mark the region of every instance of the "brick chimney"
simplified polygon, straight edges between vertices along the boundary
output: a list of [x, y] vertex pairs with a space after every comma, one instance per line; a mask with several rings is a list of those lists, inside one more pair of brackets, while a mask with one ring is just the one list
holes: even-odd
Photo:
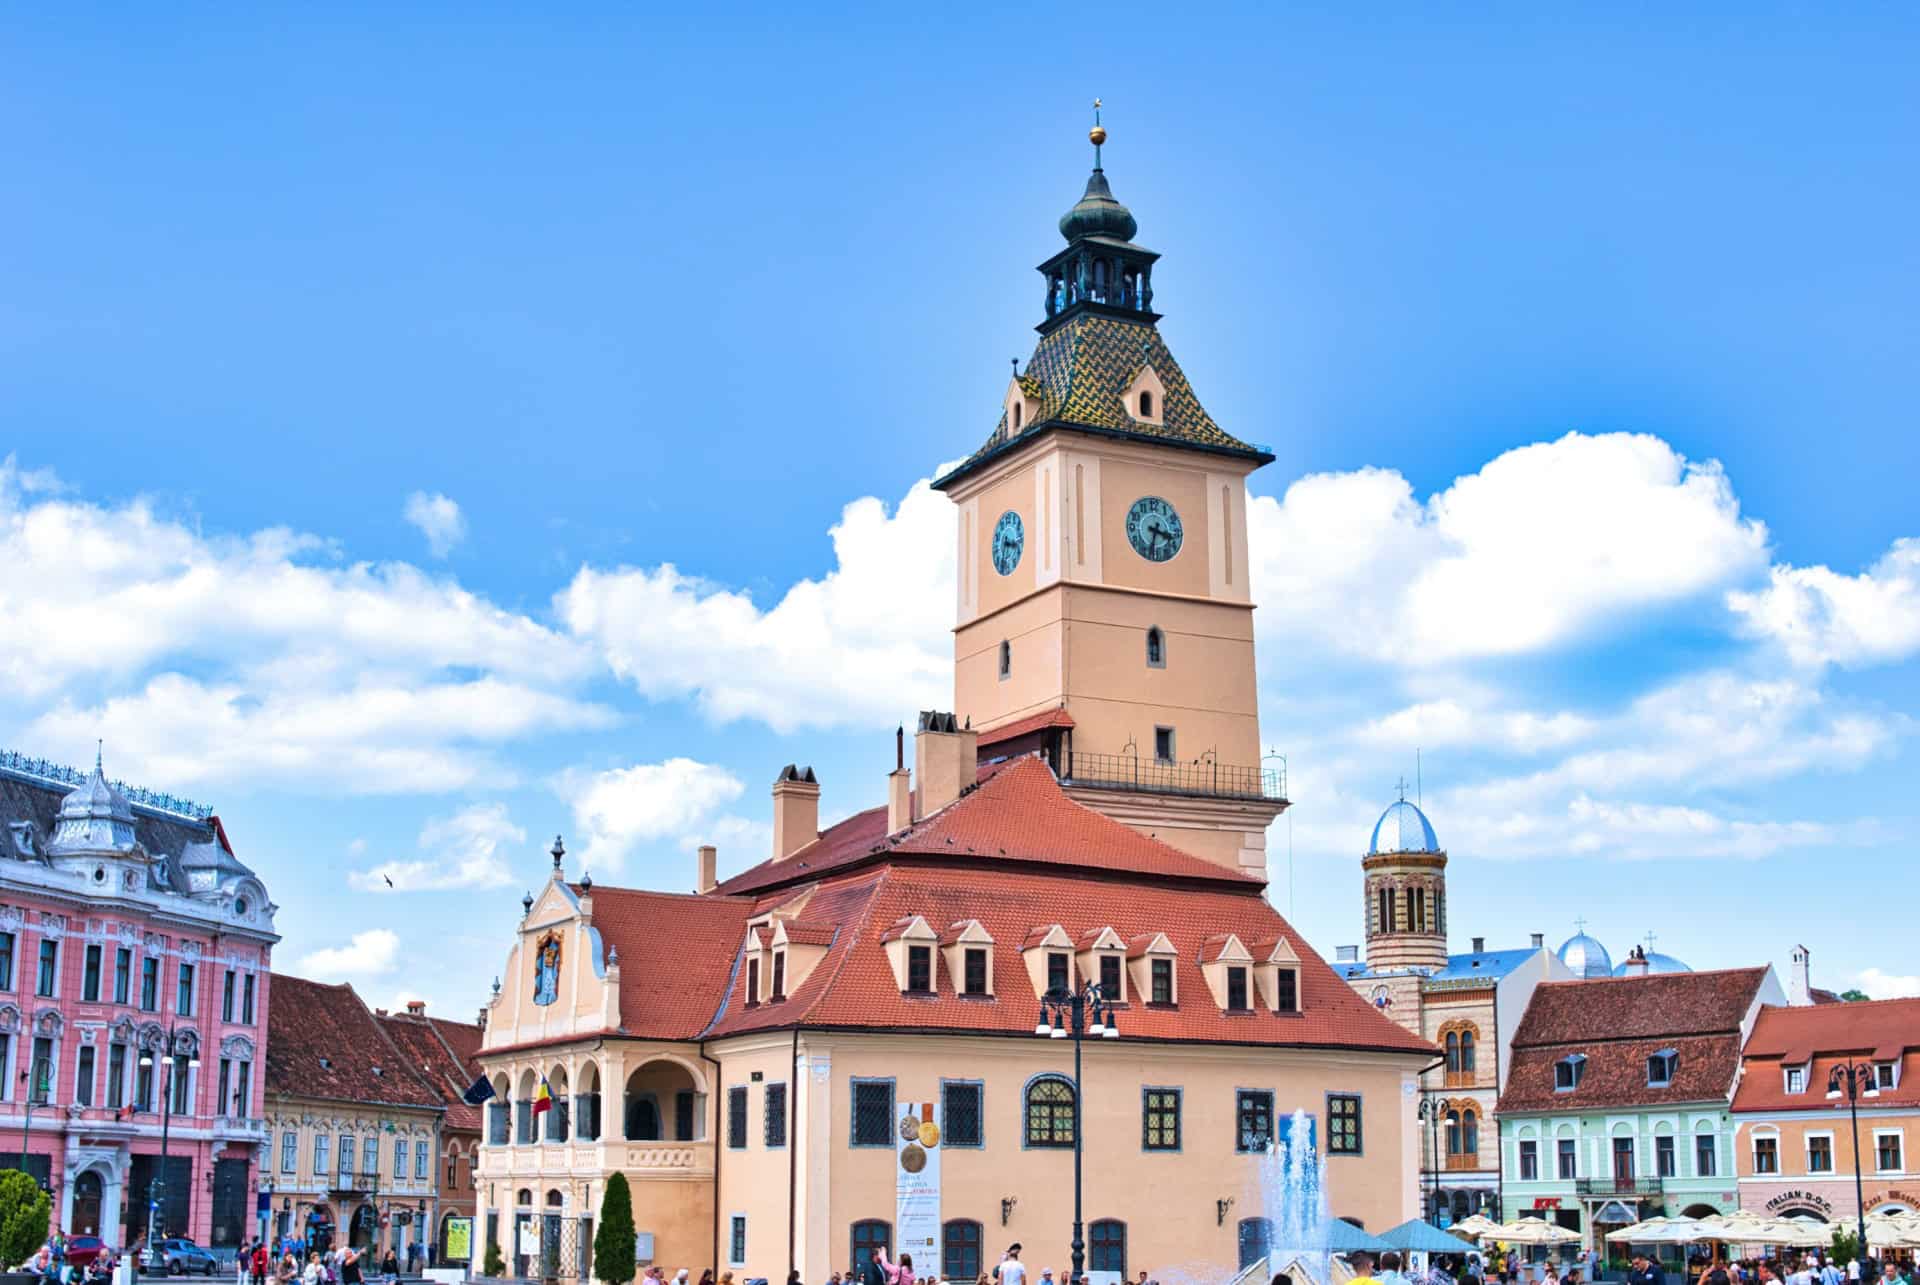
[[711, 893], [717, 885], [717, 848], [712, 845], [700, 845], [697, 850], [697, 862], [696, 891], [701, 894]]
[[775, 862], [783, 861], [818, 837], [818, 805], [820, 789], [812, 768], [788, 764], [781, 771], [773, 786], [773, 825], [772, 858]]
[[911, 771], [904, 766], [904, 728], [896, 727], [896, 767], [888, 776], [887, 811], [887, 834], [894, 834], [912, 823], [912, 804]]
[[918, 778], [920, 799], [916, 819], [933, 815], [957, 799], [963, 790], [975, 784], [977, 777], [977, 733], [968, 725], [962, 726], [952, 712], [921, 711], [918, 724], [915, 774]]
[[1536, 932], [1531, 934], [1530, 940], [1532, 949], [1544, 949], [1544, 933]]
[[1475, 954], [1485, 953], [1485, 938], [1481, 936], [1476, 936], [1471, 939], [1471, 951]]
[[425, 1017], [427, 1004], [424, 1000], [409, 1000], [406, 1005], [406, 1011], [410, 1016], [419, 1017]]
[[1650, 965], [1644, 950], [1641, 946], [1635, 945], [1624, 962], [1623, 977], [1644, 977], [1649, 975]]
[[1338, 945], [1336, 949], [1336, 958], [1335, 962], [1340, 963], [1359, 962], [1359, 945]]

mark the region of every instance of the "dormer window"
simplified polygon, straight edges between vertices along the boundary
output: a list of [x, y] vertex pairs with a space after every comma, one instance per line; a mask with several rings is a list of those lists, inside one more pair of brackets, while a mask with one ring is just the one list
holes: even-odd
[[1142, 390], [1138, 396], [1139, 414], [1141, 419], [1151, 419], [1153, 415], [1153, 393], [1149, 390]]
[[1797, 1094], [1804, 1093], [1806, 1089], [1806, 1067], [1787, 1067], [1785, 1071], [1785, 1092], [1789, 1094]]
[[775, 1000], [785, 999], [785, 975], [786, 953], [783, 949], [774, 953], [772, 961], [771, 986], [771, 998]]
[[1151, 961], [1151, 985], [1150, 994], [1152, 1003], [1170, 1005], [1174, 1002], [1173, 979], [1173, 963], [1171, 959], [1160, 958]]
[[1070, 989], [1070, 955], [1063, 951], [1054, 951], [1047, 954], [1047, 990], [1061, 990]]
[[1116, 1001], [1122, 993], [1121, 970], [1121, 957], [1114, 954], [1107, 954], [1100, 957], [1100, 984], [1103, 994]]
[[964, 952], [964, 964], [963, 993], [972, 996], [983, 996], [988, 994], [988, 953], [985, 948], [969, 947]]
[[1149, 668], [1165, 668], [1165, 644], [1163, 632], [1156, 626], [1151, 626], [1146, 633], [1146, 662]]
[[1012, 407], [1012, 426], [1017, 431], [1022, 427], [1024, 406], [1022, 402], [1015, 401]]
[[1874, 1082], [1877, 1088], [1887, 1090], [1896, 1087], [1897, 1077], [1897, 1063], [1890, 1061], [1874, 1063]]
[[906, 990], [911, 993], [927, 994], [933, 992], [932, 973], [932, 950], [931, 946], [909, 945], [907, 952], [907, 973]]
[[1667, 1087], [1672, 1083], [1677, 1065], [1677, 1051], [1673, 1049], [1663, 1049], [1649, 1056], [1647, 1063], [1647, 1081], [1649, 1087]]
[[1298, 973], [1296, 969], [1281, 966], [1276, 972], [1276, 1000], [1274, 1007], [1276, 1012], [1288, 1013], [1298, 1011]]
[[1555, 1065], [1555, 1092], [1569, 1092], [1579, 1088], [1584, 1076], [1584, 1068], [1587, 1060], [1585, 1055], [1575, 1053], [1560, 1059]]
[[1249, 1011], [1250, 1007], [1248, 993], [1248, 970], [1242, 966], [1229, 966], [1226, 971], [1226, 1007], [1228, 1011], [1239, 1012]]
[[747, 960], [746, 987], [746, 1005], [753, 1006], [758, 1005], [760, 998], [760, 961], [756, 958]]

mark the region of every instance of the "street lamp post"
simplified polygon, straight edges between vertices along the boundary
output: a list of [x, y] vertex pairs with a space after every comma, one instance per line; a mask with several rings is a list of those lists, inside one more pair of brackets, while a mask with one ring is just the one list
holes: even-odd
[[1041, 999], [1041, 1015], [1034, 1034], [1051, 1039], [1071, 1038], [1074, 1042], [1073, 1117], [1074, 1220], [1071, 1247], [1072, 1285], [1080, 1285], [1084, 1275], [1085, 1255], [1082, 1202], [1083, 1117], [1081, 1084], [1083, 1039], [1087, 1037], [1117, 1039], [1119, 1035], [1112, 1006], [1098, 983], [1089, 982], [1077, 990], [1061, 986], [1049, 989]]
[[1440, 1158], [1438, 1135], [1439, 1120], [1442, 1113], [1441, 1103], [1431, 1095], [1431, 1091], [1425, 1091], [1416, 1111], [1419, 1118], [1427, 1124], [1429, 1135], [1429, 1170], [1432, 1175], [1431, 1190], [1429, 1200], [1429, 1217], [1438, 1225], [1440, 1182], [1439, 1172]]
[[43, 1057], [33, 1060], [29, 1073], [24, 1071], [21, 1077], [29, 1082], [23, 1126], [20, 1164], [19, 1169], [26, 1173], [32, 1116], [35, 1105], [44, 1103], [50, 1098], [51, 1082], [51, 1067], [49, 1058]]
[[1850, 1114], [1856, 1194], [1856, 1209], [1858, 1245], [1855, 1253], [1864, 1256], [1868, 1250], [1864, 1222], [1864, 1197], [1857, 1110], [1859, 1098], [1878, 1098], [1878, 1089], [1875, 1068], [1870, 1062], [1842, 1062], [1830, 1071], [1827, 1096], [1830, 1101], [1845, 1097]]
[[[161, 1143], [159, 1162], [160, 1176], [149, 1183], [149, 1246], [165, 1237], [166, 1231], [162, 1210], [167, 1185], [170, 1121], [181, 1057], [176, 1042], [177, 1026], [170, 1024], [166, 1035], [164, 1060], [166, 1068], [164, 1080]], [[139, 1061], [142, 1067], [153, 1068], [156, 1060], [152, 1051], [142, 1053]], [[190, 1071], [201, 1064], [197, 1052], [187, 1059], [187, 1066]]]

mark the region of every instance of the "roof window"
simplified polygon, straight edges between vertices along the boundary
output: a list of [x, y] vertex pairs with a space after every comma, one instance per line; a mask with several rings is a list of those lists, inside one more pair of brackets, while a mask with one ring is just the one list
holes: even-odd
[[1584, 1054], [1575, 1053], [1560, 1059], [1555, 1065], [1555, 1092], [1568, 1092], [1578, 1089], [1584, 1077], [1584, 1069], [1587, 1059]]
[[1647, 1082], [1649, 1087], [1666, 1087], [1672, 1084], [1677, 1066], [1677, 1050], [1670, 1048], [1657, 1051], [1647, 1058]]

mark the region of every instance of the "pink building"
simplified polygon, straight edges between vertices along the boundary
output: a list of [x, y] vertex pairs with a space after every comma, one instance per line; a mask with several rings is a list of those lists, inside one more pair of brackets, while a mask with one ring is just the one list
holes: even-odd
[[0, 1166], [23, 1167], [51, 1189], [58, 1226], [125, 1246], [147, 1231], [155, 1209], [155, 1230], [215, 1246], [234, 1245], [255, 1232], [256, 1164], [264, 1143], [263, 1078], [274, 907], [257, 877], [235, 857], [218, 818], [187, 801], [106, 781], [98, 761], [90, 774], [0, 751], [0, 985]]

